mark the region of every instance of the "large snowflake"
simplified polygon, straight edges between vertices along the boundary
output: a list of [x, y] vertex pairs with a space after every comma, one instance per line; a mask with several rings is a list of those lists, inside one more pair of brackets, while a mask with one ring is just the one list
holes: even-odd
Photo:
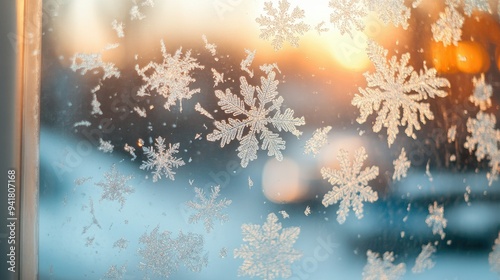
[[291, 227], [282, 229], [281, 223], [278, 223], [278, 218], [274, 213], [270, 213], [264, 225], [244, 224], [242, 226], [243, 241], [248, 243], [243, 245], [239, 248], [234, 250], [234, 258], [244, 258], [243, 264], [239, 268], [239, 276], [260, 277], [267, 280], [272, 280], [279, 277], [286, 278], [291, 277], [291, 264], [298, 260], [302, 257], [302, 253], [294, 249], [293, 246], [300, 233], [300, 227]]
[[289, 12], [290, 4], [287, 0], [280, 0], [278, 8], [273, 7], [273, 3], [270, 1], [264, 3], [264, 10], [268, 15], [262, 15], [255, 20], [260, 26], [261, 33], [259, 38], [266, 40], [272, 39], [272, 45], [276, 51], [280, 50], [283, 46], [284, 41], [288, 41], [293, 47], [298, 47], [298, 43], [299, 39], [298, 35], [302, 35], [309, 30], [309, 26], [302, 21], [305, 15], [304, 11], [298, 7], [295, 7], [290, 14]]
[[446, 6], [445, 11], [440, 13], [438, 21], [431, 26], [431, 30], [433, 34], [434, 41], [438, 42], [442, 42], [444, 46], [452, 45], [457, 45], [461, 38], [462, 32], [462, 27], [464, 22], [464, 18], [457, 9], [460, 3], [460, 0], [446, 0], [447, 8]]
[[221, 223], [229, 220], [228, 215], [221, 213], [223, 209], [229, 206], [233, 201], [225, 199], [217, 200], [220, 190], [220, 186], [216, 186], [211, 188], [211, 194], [208, 198], [204, 192], [201, 188], [195, 188], [196, 196], [195, 201], [191, 201], [187, 202], [187, 206], [195, 210], [197, 213], [190, 216], [189, 219], [189, 223], [196, 223], [201, 220], [203, 220], [206, 231], [209, 232], [213, 229], [214, 223], [214, 219], [217, 219], [221, 221]]
[[171, 232], [167, 231], [159, 232], [159, 225], [148, 234], [147, 232], [142, 235], [139, 240], [141, 246], [138, 250], [138, 254], [143, 258], [139, 265], [140, 269], [157, 276], [164, 278], [169, 278], [171, 274], [177, 271], [181, 265], [194, 272], [198, 272], [207, 265], [208, 255], [204, 251], [204, 243], [203, 236], [193, 233], [184, 234], [181, 231], [176, 239], [171, 237]]
[[201, 89], [189, 89], [191, 83], [197, 81], [192, 77], [190, 72], [196, 69], [204, 69], [204, 66], [198, 64], [196, 59], [191, 57], [191, 50], [187, 51], [182, 58], [182, 48], [178, 49], [173, 56], [167, 52], [163, 39], [161, 42], [161, 50], [163, 58], [163, 63], [158, 63], [151, 61], [145, 67], [141, 68], [136, 64], [135, 69], [145, 83], [138, 90], [138, 96], [143, 96], [150, 95], [150, 91], [155, 91], [160, 95], [167, 99], [164, 106], [168, 111], [178, 100], [180, 107], [180, 111], [182, 111], [182, 99], [190, 99], [195, 93], [199, 93]]
[[[261, 77], [261, 86], [256, 87], [249, 85], [245, 77], [240, 77], [240, 90], [243, 100], [228, 89], [224, 92], [216, 89], [215, 94], [219, 100], [218, 104], [225, 112], [234, 116], [245, 116], [244, 120], [229, 118], [227, 122], [224, 120], [215, 122], [216, 129], [211, 133], [206, 136], [209, 141], [221, 141], [220, 145], [223, 147], [235, 139], [239, 141], [238, 156], [241, 160], [241, 166], [246, 167], [250, 161], [257, 159], [257, 152], [259, 149], [259, 141], [256, 135], [260, 134], [259, 139], [263, 141], [261, 148], [268, 151], [268, 156], [274, 156], [281, 161], [283, 157], [281, 151], [285, 149], [286, 142], [281, 138], [279, 134], [272, 132], [269, 127], [271, 125], [279, 131], [283, 130], [288, 131], [298, 137], [302, 133], [295, 127], [305, 124], [304, 118], [293, 118], [294, 111], [288, 107], [282, 114], [281, 109], [283, 98], [278, 96], [277, 87], [279, 82], [275, 79], [277, 74], [273, 71], [268, 71], [267, 77]], [[245, 128], [249, 128], [244, 136]], [[255, 98], [255, 91], [257, 91], [257, 98]]]
[[442, 205], [438, 205], [436, 201], [435, 200], [434, 204], [429, 205], [428, 210], [429, 210], [429, 214], [426, 219], [425, 221], [428, 226], [432, 228], [432, 232], [434, 235], [439, 234], [442, 240], [443, 239], [444, 239], [446, 235], [443, 230], [447, 227], [447, 220], [444, 216], [444, 206]]
[[330, 0], [329, 6], [333, 11], [330, 15], [330, 22], [339, 30], [342, 35], [346, 33], [353, 37], [353, 32], [358, 31], [362, 32], [365, 28], [364, 19], [367, 14], [367, 10], [365, 6], [362, 1], [358, 0]]
[[133, 178], [132, 176], [126, 176], [118, 172], [115, 165], [112, 165], [110, 170], [104, 174], [104, 181], [101, 181], [95, 184], [103, 189], [100, 201], [104, 200], [117, 201], [120, 203], [121, 207], [122, 209], [126, 200], [125, 195], [133, 193], [134, 189], [127, 185], [127, 182]]
[[372, 113], [377, 112], [377, 117], [373, 126], [373, 132], [379, 132], [383, 127], [387, 128], [388, 142], [390, 147], [399, 132], [399, 126], [406, 126], [405, 132], [407, 136], [416, 138], [414, 130], [421, 130], [420, 121], [425, 125], [426, 119], [432, 120], [434, 116], [428, 103], [422, 102], [428, 98], [445, 97], [448, 93], [440, 88], [445, 87], [450, 87], [448, 79], [436, 77], [437, 71], [433, 68], [429, 69], [424, 65], [424, 69], [418, 73], [414, 71], [413, 67], [408, 65], [410, 53], [403, 54], [399, 62], [394, 55], [388, 62], [386, 58], [388, 51], [371, 41], [368, 46], [368, 54], [376, 69], [375, 73], [364, 73], [368, 85], [365, 89], [359, 88], [360, 94], [356, 94], [351, 103], [360, 109], [360, 115], [357, 123], [364, 123]]
[[373, 202], [378, 199], [378, 195], [368, 184], [369, 181], [374, 179], [379, 175], [379, 170], [376, 165], [361, 171], [362, 166], [367, 157], [364, 147], [362, 147], [355, 152], [354, 158], [355, 158], [353, 165], [350, 164], [348, 152], [342, 149], [338, 153], [337, 158], [340, 162], [340, 170], [331, 170], [330, 168], [322, 167], [321, 172], [323, 179], [327, 179], [329, 183], [333, 185], [333, 189], [326, 194], [321, 203], [326, 207], [340, 201], [340, 206], [337, 212], [337, 221], [342, 225], [345, 221], [351, 207], [352, 207], [358, 219], [363, 218], [363, 201]]
[[153, 182], [157, 182], [163, 175], [167, 176], [170, 180], [175, 180], [174, 176], [176, 173], [172, 169], [185, 165], [185, 162], [180, 158], [173, 157], [178, 151], [180, 145], [179, 143], [173, 144], [169, 144], [169, 148], [166, 150], [165, 139], [160, 136], [155, 139], [155, 146], [157, 151], [152, 147], [143, 147], [144, 154], [148, 157], [147, 161], [143, 161], [139, 169], [147, 170], [154, 169], [153, 173]]
[[493, 249], [492, 247], [492, 252], [490, 252], [489, 257], [489, 262], [491, 270], [500, 274], [500, 232], [497, 239], [495, 239]]
[[387, 280], [393, 280], [400, 279], [406, 272], [406, 267], [404, 263], [401, 263], [395, 266], [393, 263], [395, 259], [393, 253], [394, 252], [385, 252], [383, 255], [383, 259], [381, 259], [378, 253], [375, 253], [368, 249], [367, 254], [368, 261], [363, 270], [363, 280], [378, 280], [382, 279]]

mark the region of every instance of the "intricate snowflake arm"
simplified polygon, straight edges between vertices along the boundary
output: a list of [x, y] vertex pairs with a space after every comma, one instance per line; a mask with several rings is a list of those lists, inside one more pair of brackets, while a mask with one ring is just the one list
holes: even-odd
[[407, 176], [407, 172], [411, 165], [411, 163], [406, 156], [406, 153], [404, 148], [403, 147], [399, 156], [396, 160], [393, 161], [394, 169], [395, 169], [393, 175], [392, 179], [394, 180], [398, 180], [398, 182], [401, 178], [405, 178]]
[[261, 133], [261, 137], [260, 135], [261, 140], [263, 140], [262, 145], [262, 150], [268, 150], [268, 156], [275, 156], [280, 162], [283, 158], [282, 154], [280, 151], [285, 149], [287, 147], [285, 146], [286, 142], [279, 136], [279, 134], [274, 133], [266, 128], [264, 128]]
[[283, 130], [289, 132], [298, 137], [302, 134], [302, 133], [295, 127], [305, 125], [305, 121], [304, 117], [296, 118], [292, 115], [294, 115], [294, 110], [287, 108], [283, 114], [280, 111], [276, 111], [275, 115], [272, 117], [270, 121], [273, 125], [275, 127], [280, 131]]
[[274, 71], [270, 71], [267, 76], [267, 77], [262, 76], [261, 78], [260, 76], [261, 86], [256, 88], [257, 92], [257, 97], [262, 107], [266, 105], [267, 103], [271, 102], [275, 99], [278, 94], [277, 87], [279, 83], [279, 82], [276, 78], [276, 74]]
[[238, 153], [238, 157], [241, 159], [241, 163], [240, 163], [243, 168], [247, 167], [248, 163], [253, 160], [257, 159], [257, 152], [259, 148], [259, 144], [254, 131], [252, 128], [249, 133], [243, 137], [242, 136], [240, 144], [237, 149]]
[[216, 121], [214, 124], [216, 128], [213, 132], [207, 135], [207, 140], [212, 141], [216, 141], [221, 140], [220, 144], [221, 148], [228, 144], [235, 139], [242, 139], [243, 132], [247, 124], [237, 119], [228, 118], [228, 123], [224, 120], [220, 121]]

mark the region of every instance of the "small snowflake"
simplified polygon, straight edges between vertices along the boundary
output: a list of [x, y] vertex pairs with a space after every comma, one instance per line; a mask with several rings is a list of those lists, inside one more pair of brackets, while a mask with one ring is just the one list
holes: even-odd
[[234, 250], [234, 257], [245, 259], [239, 270], [239, 276], [261, 277], [263, 279], [272, 280], [279, 277], [286, 278], [292, 276], [291, 265], [302, 257], [302, 253], [292, 248], [300, 233], [300, 227], [291, 227], [282, 229], [281, 223], [278, 223], [278, 218], [274, 213], [270, 213], [264, 225], [244, 224], [242, 226], [243, 241], [248, 243], [241, 245], [240, 248]]
[[375, 253], [368, 249], [367, 254], [368, 261], [363, 270], [363, 280], [393, 280], [400, 279], [406, 272], [406, 267], [404, 263], [401, 263], [395, 266], [393, 263], [395, 259], [393, 253], [394, 252], [385, 252], [383, 255], [383, 259], [380, 258], [379, 253]]
[[208, 256], [204, 251], [204, 243], [203, 236], [193, 233], [183, 234], [181, 231], [176, 239], [171, 237], [171, 232], [167, 231], [159, 232], [159, 225], [148, 234], [146, 231], [139, 239], [139, 243], [142, 244], [137, 253], [143, 258], [139, 264], [139, 268], [155, 275], [167, 279], [183, 265], [191, 271], [198, 272], [207, 265]]
[[103, 80], [113, 77], [118, 78], [120, 77], [120, 71], [116, 68], [114, 64], [110, 62], [102, 62], [102, 53], [91, 53], [87, 54], [83, 53], [76, 53], [71, 59], [72, 63], [70, 68], [75, 72], [80, 71], [81, 75], [85, 75], [89, 71], [95, 74], [98, 73], [98, 69], [102, 69], [103, 75]]
[[179, 143], [173, 144], [175, 145], [170, 144], [168, 149], [166, 150], [165, 139], [160, 136], [155, 139], [155, 146], [157, 151], [152, 147], [143, 147], [144, 154], [147, 156], [148, 160], [143, 162], [139, 169], [146, 170], [154, 169], [153, 173], [153, 182], [157, 182], [161, 177], [163, 175], [167, 176], [170, 180], [175, 180], [174, 176], [176, 173], [171, 169], [180, 167], [185, 165], [185, 162], [180, 158], [173, 157], [178, 151], [180, 145]]
[[486, 83], [485, 81], [484, 74], [482, 74], [480, 80], [475, 77], [473, 79], [474, 91], [473, 95], [470, 96], [469, 101], [473, 103], [474, 103], [475, 106], [479, 106], [480, 110], [482, 110], [483, 111], [492, 106], [491, 97], [493, 93], [493, 90], [491, 85]]
[[399, 132], [399, 126], [406, 126], [405, 132], [407, 136], [416, 138], [414, 130], [421, 130], [420, 121], [425, 125], [426, 119], [432, 120], [434, 117], [429, 104], [421, 101], [436, 97], [445, 97], [448, 93], [440, 88], [450, 86], [448, 79], [436, 77], [437, 72], [434, 68], [428, 69], [424, 62], [424, 69], [417, 73], [412, 66], [407, 65], [410, 59], [410, 53], [402, 54], [399, 64], [395, 55], [388, 62], [386, 58], [388, 51], [371, 41], [368, 46], [368, 56], [374, 64], [376, 69], [375, 73], [363, 73], [369, 86], [365, 89], [359, 88], [360, 95], [356, 94], [351, 103], [360, 109], [361, 115], [357, 118], [358, 123], [364, 123], [371, 114], [377, 111], [378, 115], [373, 126], [373, 132], [379, 132], [383, 127], [387, 127], [388, 145], [391, 146]]
[[412, 272], [415, 273], [421, 273], [434, 267], [435, 263], [432, 259], [433, 254], [436, 252], [436, 248], [430, 243], [426, 244], [428, 245], [424, 245], [423, 244], [421, 253], [417, 256], [414, 267], [412, 268]]
[[374, 166], [361, 171], [362, 166], [367, 157], [364, 147], [362, 147], [355, 152], [354, 158], [356, 158], [351, 166], [347, 151], [341, 149], [337, 157], [341, 166], [340, 170], [331, 170], [330, 168], [322, 167], [321, 172], [323, 179], [327, 179], [329, 183], [333, 185], [333, 189], [326, 194], [321, 203], [326, 207], [340, 201], [340, 207], [337, 213], [337, 221], [342, 225], [345, 221], [351, 207], [352, 207], [358, 219], [363, 218], [363, 201], [373, 202], [378, 200], [378, 194], [368, 185], [369, 181], [375, 179], [379, 173], [378, 167]]
[[330, 16], [330, 22], [339, 30], [340, 34], [348, 34], [353, 38], [353, 32], [356, 31], [362, 32], [365, 28], [364, 19], [367, 15], [367, 10], [363, 2], [359, 0], [330, 0], [329, 6], [333, 11]]
[[452, 44], [456, 46], [461, 39], [462, 33], [462, 27], [464, 22], [464, 18], [457, 9], [460, 0], [446, 0], [447, 6], [445, 9], [445, 11], [440, 13], [438, 21], [431, 26], [431, 30], [433, 34], [434, 41], [438, 42], [442, 42], [444, 46], [452, 45]]
[[490, 268], [491, 270], [500, 274], [500, 234], [499, 232], [498, 238], [494, 240], [494, 245], [492, 248], [492, 252], [490, 252], [489, 256], [489, 260]]
[[309, 207], [308, 205], [304, 211], [304, 215], [306, 216], [309, 216], [311, 213], [310, 205]]
[[[275, 156], [280, 162], [283, 158], [281, 151], [286, 148], [286, 143], [280, 136], [269, 129], [271, 125], [279, 131], [288, 131], [298, 137], [302, 133], [295, 127], [305, 124], [304, 117], [298, 118], [293, 118], [294, 111], [288, 107], [282, 114], [281, 109], [283, 98], [278, 96], [277, 87], [279, 82], [275, 78], [277, 74], [273, 71], [269, 71], [267, 77], [261, 77], [261, 87], [249, 85], [244, 76], [240, 77], [240, 87], [243, 100], [228, 89], [224, 92], [216, 89], [215, 94], [219, 100], [217, 104], [228, 114], [235, 116], [245, 116], [244, 120], [229, 118], [227, 122], [224, 120], [215, 122], [216, 129], [211, 133], [206, 136], [208, 141], [220, 141], [221, 148], [235, 139], [239, 141], [238, 156], [241, 160], [241, 166], [246, 168], [250, 161], [257, 159], [257, 152], [259, 149], [259, 139], [262, 140], [261, 150], [268, 150], [268, 156]], [[243, 135], [247, 126], [249, 129], [246, 135]], [[257, 91], [257, 98], [255, 98], [255, 91]], [[260, 132], [260, 138], [256, 137]], [[270, 114], [274, 111], [273, 115]]]
[[411, 165], [411, 163], [406, 156], [406, 153], [404, 148], [403, 147], [399, 156], [398, 159], [394, 160], [393, 163], [395, 171], [394, 172], [392, 179], [394, 180], [398, 180], [398, 182], [401, 178], [405, 178], [407, 176], [407, 172]]
[[127, 269], [126, 271], [126, 266], [123, 266], [119, 267], [115, 265], [112, 265], [104, 275], [103, 278], [100, 279], [105, 280], [117, 280], [124, 279]]
[[145, 83], [138, 90], [138, 96], [145, 96], [150, 95], [149, 91], [155, 91], [160, 95], [167, 99], [164, 106], [168, 111], [178, 100], [180, 107], [180, 111], [182, 111], [182, 99], [189, 99], [195, 94], [200, 92], [200, 89], [190, 89], [189, 85], [197, 80], [191, 77], [190, 72], [196, 69], [204, 69], [204, 66], [198, 64], [196, 59], [191, 57], [191, 51], [187, 51], [182, 58], [182, 47], [177, 50], [173, 56], [167, 52], [163, 40], [161, 40], [161, 50], [163, 58], [163, 63], [149, 62], [143, 69], [136, 65], [135, 69]]
[[284, 41], [288, 41], [293, 47], [298, 47], [298, 43], [299, 39], [298, 35], [302, 35], [309, 30], [309, 26], [301, 21], [305, 16], [304, 10], [303, 10], [296, 6], [289, 14], [290, 3], [286, 0], [282, 0], [278, 3], [280, 8], [276, 9], [271, 1], [264, 3], [264, 10], [268, 15], [262, 15], [255, 20], [260, 26], [261, 33], [259, 38], [266, 40], [272, 39], [272, 44], [275, 51], [280, 50], [283, 46]]
[[442, 240], [447, 235], [443, 232], [447, 225], [447, 219], [444, 218], [444, 206], [440, 205], [439, 206], [435, 200], [434, 204], [429, 205], [429, 214], [426, 219], [425, 221], [428, 226], [432, 228], [432, 232], [434, 235], [439, 234]]
[[289, 214], [284, 210], [282, 210], [278, 212], [282, 215], [283, 219], [289, 218]]
[[105, 141], [101, 138], [99, 139], [100, 145], [97, 149], [105, 153], [112, 153], [114, 148], [114, 145], [111, 144], [111, 141]]
[[328, 143], [328, 139], [327, 135], [332, 128], [331, 126], [327, 126], [323, 128], [316, 129], [311, 139], [310, 139], [306, 142], [304, 154], [313, 154], [314, 156], [318, 154], [320, 149], [325, 145]]
[[209, 232], [213, 229], [215, 219], [219, 220], [223, 223], [228, 221], [229, 219], [228, 215], [222, 213], [222, 210], [230, 205], [233, 201], [225, 199], [217, 200], [220, 190], [220, 186], [216, 186], [211, 188], [211, 193], [210, 197], [207, 197], [202, 189], [198, 188], [195, 188], [196, 196], [194, 201], [187, 202], [187, 206], [191, 208], [197, 212], [189, 217], [189, 223], [196, 223], [201, 220], [203, 220], [206, 231]]
[[471, 153], [475, 148], [475, 154], [478, 161], [486, 158], [490, 158], [498, 149], [498, 144], [500, 140], [500, 131], [497, 129], [495, 129], [496, 123], [496, 117], [492, 114], [487, 114], [480, 111], [475, 118], [469, 118], [467, 122], [467, 130], [471, 135], [466, 137], [466, 141], [463, 146], [468, 149]]
[[122, 209], [126, 200], [124, 196], [133, 193], [134, 189], [127, 185], [127, 182], [133, 178], [133, 176], [125, 176], [118, 172], [115, 165], [113, 164], [110, 170], [104, 174], [105, 181], [101, 181], [95, 184], [103, 189], [103, 193], [100, 200], [118, 201], [121, 206]]

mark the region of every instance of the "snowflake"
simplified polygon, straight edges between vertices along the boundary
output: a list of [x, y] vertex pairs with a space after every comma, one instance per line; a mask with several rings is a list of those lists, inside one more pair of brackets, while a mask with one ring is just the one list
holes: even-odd
[[438, 42], [442, 42], [445, 47], [452, 44], [456, 46], [461, 39], [462, 31], [462, 26], [464, 22], [464, 17], [458, 12], [457, 8], [459, 4], [459, 0], [446, 0], [447, 8], [446, 6], [445, 11], [440, 13], [438, 21], [431, 26], [431, 30], [433, 34], [434, 41]]
[[102, 115], [103, 113], [100, 107], [101, 105], [101, 104], [97, 99], [97, 97], [95, 93], [93, 95], [93, 100], [92, 98], [91, 104], [92, 108], [91, 115]]
[[492, 103], [491, 101], [491, 97], [493, 93], [492, 86], [486, 83], [485, 81], [484, 74], [482, 74], [480, 80], [475, 77], [473, 79], [474, 91], [473, 95], [470, 96], [469, 101], [473, 103], [474, 103], [475, 106], [479, 106], [482, 111], [486, 110], [487, 108], [491, 107]]
[[475, 11], [482, 11], [491, 13], [490, 5], [489, 4], [489, 0], [464, 0], [464, 12], [467, 16], [471, 16], [474, 10]]
[[439, 234], [442, 240], [447, 235], [443, 232], [447, 225], [447, 219], [444, 218], [444, 206], [440, 205], [439, 206], [435, 200], [434, 205], [430, 204], [428, 210], [429, 210], [429, 214], [425, 220], [426, 224], [430, 227], [432, 227], [432, 231], [434, 235]]
[[[260, 139], [264, 141], [260, 149], [268, 151], [268, 156], [274, 156], [279, 160], [284, 159], [280, 150], [284, 150], [286, 142], [281, 138], [279, 134], [272, 132], [266, 125], [272, 124], [278, 131], [284, 130], [289, 132], [298, 137], [302, 133], [295, 128], [305, 124], [304, 117], [298, 118], [293, 117], [294, 111], [288, 108], [281, 114], [281, 106], [284, 101], [282, 97], [278, 97], [277, 87], [279, 82], [275, 79], [276, 73], [273, 71], [269, 71], [267, 77], [261, 77], [261, 87], [249, 85], [244, 76], [240, 77], [240, 92], [243, 97], [243, 101], [229, 89], [224, 92], [216, 89], [215, 93], [219, 100], [218, 104], [225, 112], [234, 116], [242, 115], [246, 117], [244, 120], [229, 118], [227, 122], [224, 120], [215, 122], [216, 129], [211, 133], [207, 135], [207, 140], [212, 141], [221, 140], [221, 148], [228, 144], [233, 140], [236, 139], [241, 143], [237, 149], [238, 156], [241, 160], [241, 166], [246, 167], [250, 161], [257, 159], [257, 152], [259, 149], [259, 142], [257, 136], [260, 132]], [[248, 133], [243, 135], [246, 127], [249, 127]], [[275, 111], [273, 116], [269, 116], [272, 111]], [[254, 94], [257, 90], [257, 99]]]
[[366, 4], [371, 11], [375, 12], [380, 20], [385, 24], [391, 23], [398, 28], [399, 24], [405, 30], [409, 27], [408, 20], [411, 16], [411, 12], [410, 8], [406, 6], [404, 0], [389, 0], [377, 1], [367, 0]]
[[234, 258], [244, 258], [243, 264], [239, 267], [239, 276], [260, 277], [267, 280], [272, 280], [278, 277], [289, 278], [292, 273], [290, 265], [302, 257], [302, 253], [294, 249], [293, 246], [300, 233], [300, 227], [290, 227], [282, 230], [281, 223], [278, 223], [278, 218], [274, 213], [270, 213], [267, 217], [267, 221], [262, 226], [251, 224], [242, 224], [243, 241], [248, 243], [243, 245], [239, 248], [234, 250]]
[[436, 248], [430, 243], [426, 244], [428, 245], [424, 245], [423, 244], [421, 253], [417, 256], [414, 267], [412, 268], [412, 272], [415, 273], [421, 273], [425, 271], [434, 267], [435, 263], [432, 259], [432, 255], [436, 252]]
[[327, 140], [327, 136], [328, 132], [333, 128], [331, 126], [327, 126], [323, 128], [316, 129], [311, 139], [310, 139], [306, 142], [304, 154], [311, 154], [311, 152], [314, 156], [318, 154], [320, 149], [329, 142]]
[[129, 241], [123, 238], [121, 238], [119, 239], [113, 243], [113, 248], [118, 248], [119, 252], [120, 251], [127, 248], [128, 246]]
[[363, 218], [363, 201], [373, 202], [378, 200], [378, 194], [368, 185], [368, 181], [375, 179], [379, 173], [378, 167], [374, 166], [361, 171], [362, 165], [367, 157], [364, 147], [362, 147], [355, 152], [355, 160], [351, 166], [348, 156], [348, 152], [342, 149], [337, 156], [341, 166], [340, 170], [331, 170], [330, 168], [322, 167], [321, 172], [323, 179], [327, 179], [329, 183], [333, 185], [333, 189], [326, 194], [322, 200], [322, 204], [327, 207], [341, 200], [339, 209], [337, 212], [337, 220], [340, 225], [344, 223], [349, 212], [349, 208], [352, 207], [358, 219]]
[[214, 223], [214, 219], [220, 220], [222, 222], [220, 223], [227, 222], [229, 219], [228, 215], [221, 213], [223, 209], [229, 206], [233, 201], [224, 199], [217, 201], [219, 194], [220, 190], [220, 186], [216, 186], [211, 188], [211, 193], [210, 197], [207, 197], [204, 192], [201, 188], [195, 188], [196, 195], [195, 197], [195, 201], [188, 201], [187, 206], [195, 210], [197, 213], [190, 216], [189, 219], [189, 223], [196, 223], [201, 220], [203, 220], [206, 231], [209, 232], [213, 229]]
[[426, 119], [432, 120], [434, 116], [428, 103], [419, 102], [428, 98], [447, 96], [447, 92], [439, 88], [451, 86], [447, 79], [436, 77], [437, 72], [434, 68], [428, 69], [424, 62], [424, 70], [420, 70], [420, 73], [415, 72], [412, 66], [407, 65], [410, 58], [410, 53], [403, 54], [399, 63], [394, 55], [388, 62], [386, 58], [388, 51], [371, 41], [368, 46], [368, 54], [376, 69], [375, 73], [371, 74], [367, 72], [363, 73], [369, 86], [365, 89], [359, 88], [361, 95], [356, 94], [351, 103], [360, 109], [361, 116], [357, 119], [358, 123], [364, 123], [369, 115], [377, 111], [378, 115], [373, 126], [373, 132], [379, 132], [383, 127], [387, 127], [388, 141], [390, 147], [399, 132], [399, 126], [407, 126], [405, 132], [407, 136], [415, 138], [414, 130], [421, 130], [420, 121], [425, 125]]
[[100, 145], [97, 149], [105, 153], [112, 153], [114, 148], [114, 145], [111, 144], [111, 141], [104, 141], [101, 137], [99, 140]]
[[157, 151], [152, 147], [143, 147], [143, 150], [148, 159], [147, 161], [143, 161], [140, 167], [143, 170], [147, 170], [154, 169], [153, 173], [153, 182], [157, 182], [162, 177], [160, 176], [165, 175], [171, 180], [175, 180], [174, 176], [176, 173], [171, 169], [180, 167], [185, 165], [185, 162], [180, 158], [173, 157], [177, 153], [180, 145], [179, 143], [173, 144], [175, 145], [170, 144], [168, 149], [166, 150], [165, 139], [160, 136], [155, 139], [155, 146]]
[[367, 11], [364, 5], [363, 1], [357, 0], [330, 0], [329, 7], [334, 10], [330, 15], [330, 22], [339, 30], [342, 35], [346, 33], [353, 37], [353, 31], [358, 31], [362, 32], [365, 28], [364, 19], [367, 15]]
[[104, 174], [105, 181], [101, 181], [95, 184], [103, 189], [103, 193], [100, 200], [101, 201], [103, 200], [116, 201], [120, 202], [121, 208], [122, 209], [126, 200], [124, 195], [130, 194], [134, 192], [134, 189], [127, 185], [127, 182], [133, 178], [133, 176], [125, 176], [121, 174], [117, 171], [116, 167], [113, 163], [110, 170]]
[[207, 265], [208, 258], [207, 253], [204, 253], [204, 240], [202, 235], [191, 233], [185, 234], [181, 231], [176, 239], [171, 237], [171, 232], [167, 231], [159, 232], [159, 225], [148, 234], [146, 231], [139, 239], [139, 243], [144, 245], [139, 248], [138, 253], [143, 259], [139, 264], [139, 268], [162, 278], [168, 279], [172, 273], [176, 272], [182, 264], [192, 272], [199, 272], [203, 267]]
[[447, 133], [448, 143], [451, 143], [455, 141], [456, 139], [457, 130], [457, 126], [456, 125], [452, 125], [448, 130]]
[[281, 0], [279, 3], [279, 9], [274, 8], [271, 1], [264, 3], [264, 10], [268, 15], [262, 15], [255, 20], [260, 26], [261, 33], [259, 38], [266, 40], [272, 38], [272, 45], [275, 51], [280, 50], [283, 46], [284, 41], [288, 41], [293, 47], [298, 47], [298, 42], [299, 38], [298, 35], [302, 35], [309, 30], [309, 26], [302, 21], [305, 15], [304, 11], [298, 7], [295, 7], [290, 14], [289, 12], [290, 4], [287, 0]]
[[395, 171], [394, 172], [392, 179], [394, 180], [398, 180], [398, 182], [401, 178], [405, 178], [407, 176], [407, 172], [411, 165], [411, 163], [408, 159], [404, 148], [403, 147], [399, 156], [398, 159], [394, 160], [393, 163]]
[[482, 112], [478, 112], [476, 118], [469, 118], [467, 122], [467, 130], [471, 135], [466, 137], [466, 141], [463, 146], [468, 149], [471, 153], [475, 148], [475, 154], [478, 161], [483, 160], [481, 159], [489, 158], [493, 155], [498, 151], [498, 143], [500, 140], [500, 130], [495, 129], [496, 123], [496, 117], [492, 114], [487, 114]]
[[124, 23], [122, 22], [118, 22], [115, 18], [112, 22], [112, 25], [113, 31], [114, 29], [117, 34], [117, 37], [122, 38], [125, 36], [124, 33]]
[[494, 242], [494, 246], [492, 247], [492, 251], [489, 255], [489, 263], [491, 267], [491, 270], [500, 274], [500, 232], [498, 237]]
[[117, 265], [112, 265], [104, 275], [103, 278], [100, 279], [105, 280], [117, 280], [124, 279], [124, 277], [126, 273], [126, 266], [124, 265], [120, 267], [115, 266]]
[[137, 92], [138, 96], [145, 96], [150, 95], [149, 91], [155, 91], [160, 95], [167, 99], [163, 107], [170, 111], [170, 106], [174, 105], [178, 99], [180, 106], [180, 110], [182, 113], [182, 99], [190, 99], [195, 93], [199, 93], [201, 89], [190, 89], [189, 85], [197, 80], [191, 77], [190, 72], [196, 69], [204, 69], [204, 66], [198, 64], [196, 59], [191, 57], [191, 52], [189, 49], [182, 58], [182, 47], [177, 50], [173, 56], [167, 52], [163, 40], [161, 40], [161, 50], [163, 58], [163, 63], [157, 63], [152, 61], [142, 68], [136, 65], [135, 69], [142, 79], [146, 84], [142, 85]]
[[400, 279], [406, 272], [406, 268], [404, 263], [401, 263], [395, 266], [393, 263], [395, 259], [393, 253], [394, 252], [385, 252], [383, 255], [383, 259], [380, 258], [378, 253], [375, 253], [368, 249], [367, 254], [368, 259], [363, 271], [363, 280], [378, 280], [382, 279], [387, 280], [393, 280]]
[[110, 62], [102, 62], [102, 53], [91, 53], [87, 54], [83, 53], [76, 53], [71, 59], [72, 63], [70, 68], [75, 72], [80, 71], [81, 75], [85, 75], [89, 71], [95, 74], [98, 73], [98, 69], [101, 68], [103, 72], [103, 80], [113, 77], [118, 78], [120, 77], [120, 71], [116, 68], [114, 64]]
[[283, 219], [289, 218], [289, 214], [284, 210], [280, 210], [282, 211], [277, 212], [281, 214]]

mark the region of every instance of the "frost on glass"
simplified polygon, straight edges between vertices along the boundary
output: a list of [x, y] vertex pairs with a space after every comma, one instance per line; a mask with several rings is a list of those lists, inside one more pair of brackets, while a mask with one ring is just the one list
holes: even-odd
[[242, 230], [244, 244], [234, 250], [234, 257], [245, 259], [239, 269], [239, 276], [259, 277], [263, 279], [270, 280], [276, 279], [281, 277], [286, 279], [292, 275], [291, 265], [302, 258], [302, 253], [293, 247], [300, 233], [300, 228], [296, 227], [282, 228], [282, 224], [278, 222], [278, 218], [274, 213], [270, 213], [267, 217], [266, 221], [263, 225], [247, 224], [243, 224], [241, 228]]
[[339, 209], [337, 212], [337, 220], [340, 224], [344, 224], [351, 207], [359, 220], [363, 217], [363, 202], [373, 202], [377, 201], [378, 197], [377, 193], [367, 183], [376, 178], [379, 174], [379, 170], [377, 166], [367, 167], [362, 171], [363, 162], [368, 157], [363, 146], [354, 153], [354, 163], [350, 163], [348, 152], [344, 150], [340, 150], [337, 157], [341, 165], [340, 170], [335, 170], [325, 167], [321, 168], [321, 174], [334, 188], [323, 196], [322, 204], [327, 207], [340, 201]]

